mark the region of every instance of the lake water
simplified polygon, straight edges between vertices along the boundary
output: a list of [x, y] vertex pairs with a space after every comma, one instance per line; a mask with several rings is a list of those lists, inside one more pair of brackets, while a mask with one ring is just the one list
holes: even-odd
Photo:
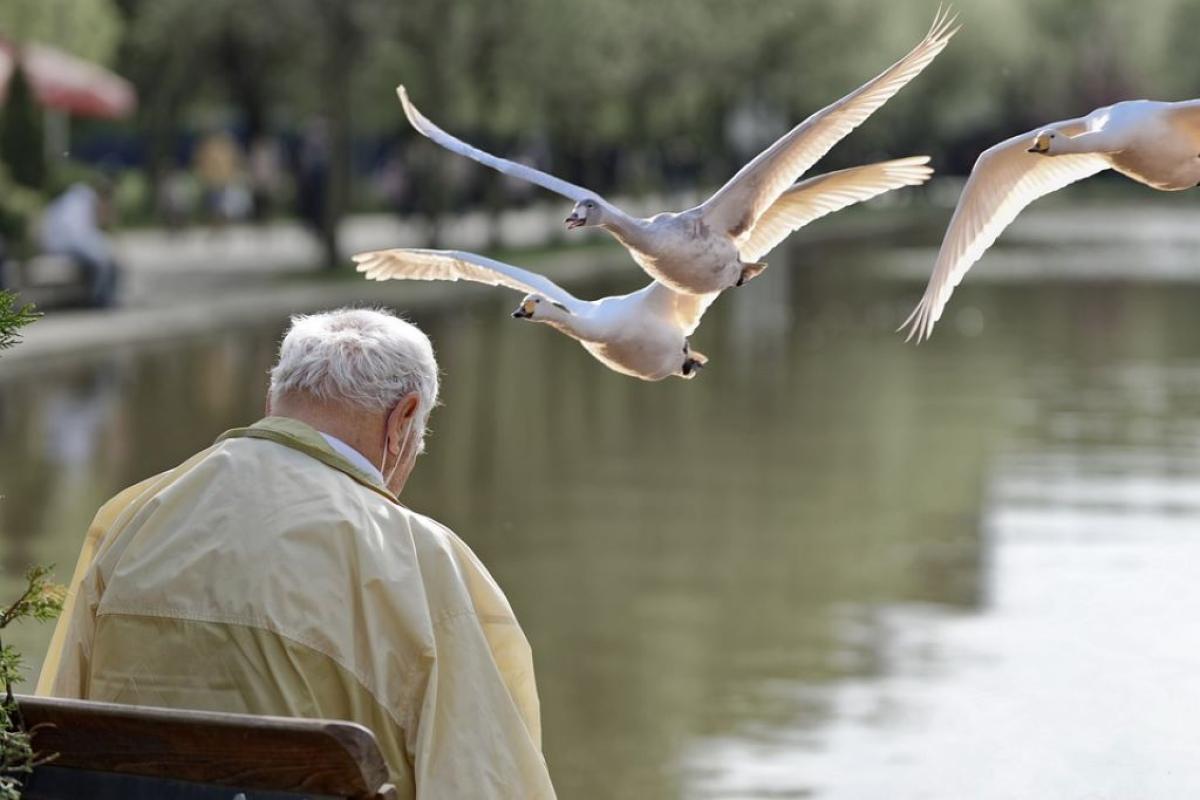
[[[967, 280], [931, 343], [915, 348], [891, 332], [920, 292], [899, 262], [932, 263], [929, 250], [795, 245], [751, 286], [721, 298], [692, 342], [712, 360], [697, 380], [645, 384], [609, 373], [563, 336], [507, 318], [516, 297], [465, 287], [453, 307], [415, 317], [434, 339], [445, 373], [444, 406], [405, 500], [456, 529], [496, 574], [535, 648], [550, 768], [562, 798], [996, 798], [1176, 798], [1200, 796], [1200, 403], [1200, 283], [1127, 281], [1150, 256], [1138, 245], [1094, 247], [1089, 257], [1106, 277], [1046, 283], [1033, 278], [1063, 252], [1019, 239], [994, 256], [1029, 268], [1012, 281]], [[260, 414], [265, 376], [283, 320], [269, 320], [204, 337], [151, 344], [75, 361], [0, 367], [0, 525], [9, 575], [32, 561], [54, 561], [66, 580], [91, 513], [114, 491], [175, 463]], [[14, 637], [37, 667], [50, 628], [27, 627]], [[580, 288], [581, 294], [631, 288], [638, 279], [629, 273]]]

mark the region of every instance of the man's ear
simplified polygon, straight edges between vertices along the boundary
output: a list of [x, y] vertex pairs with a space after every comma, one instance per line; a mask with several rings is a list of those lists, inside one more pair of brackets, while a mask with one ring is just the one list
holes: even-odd
[[415, 418], [415, 414], [420, 405], [420, 396], [415, 392], [411, 392], [403, 397], [389, 413], [386, 423], [387, 445], [388, 451], [397, 456], [401, 451], [404, 442], [401, 433]]

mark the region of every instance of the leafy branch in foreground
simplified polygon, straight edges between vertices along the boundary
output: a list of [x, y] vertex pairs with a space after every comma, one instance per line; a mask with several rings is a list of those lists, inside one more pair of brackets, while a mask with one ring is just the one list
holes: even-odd
[[19, 329], [33, 322], [41, 316], [40, 312], [36, 311], [32, 305], [16, 306], [16, 296], [10, 292], [0, 291], [0, 350], [10, 347], [20, 340]]
[[[20, 800], [22, 778], [32, 772], [35, 767], [52, 759], [35, 753], [32, 744], [32, 731], [26, 730], [12, 691], [12, 684], [21, 679], [23, 672], [22, 657], [13, 646], [0, 643], [0, 678], [4, 685], [4, 697], [0, 704], [0, 800]], [[22, 594], [0, 613], [0, 631], [21, 620], [47, 621], [55, 619], [61, 612], [65, 598], [66, 588], [50, 581], [52, 567], [35, 566], [26, 573], [26, 587]]]

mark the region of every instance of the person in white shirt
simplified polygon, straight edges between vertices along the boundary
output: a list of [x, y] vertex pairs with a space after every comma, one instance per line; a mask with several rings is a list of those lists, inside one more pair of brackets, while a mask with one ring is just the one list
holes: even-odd
[[70, 186], [47, 206], [41, 221], [40, 241], [43, 252], [70, 257], [77, 261], [85, 271], [89, 286], [88, 303], [93, 306], [104, 307], [112, 305], [116, 296], [118, 269], [109, 239], [102, 228], [109, 218], [109, 192], [107, 186], [96, 188], [81, 181]]

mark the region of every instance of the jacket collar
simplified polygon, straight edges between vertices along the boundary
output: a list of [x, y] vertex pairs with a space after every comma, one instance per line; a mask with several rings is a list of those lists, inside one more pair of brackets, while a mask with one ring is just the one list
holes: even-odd
[[218, 438], [217, 442], [235, 438], [254, 438], [270, 440], [299, 451], [347, 475], [361, 484], [381, 494], [390, 500], [399, 504], [398, 498], [373, 475], [361, 469], [334, 450], [316, 429], [301, 421], [286, 417], [272, 416], [258, 421], [249, 427], [237, 428], [227, 431]]

